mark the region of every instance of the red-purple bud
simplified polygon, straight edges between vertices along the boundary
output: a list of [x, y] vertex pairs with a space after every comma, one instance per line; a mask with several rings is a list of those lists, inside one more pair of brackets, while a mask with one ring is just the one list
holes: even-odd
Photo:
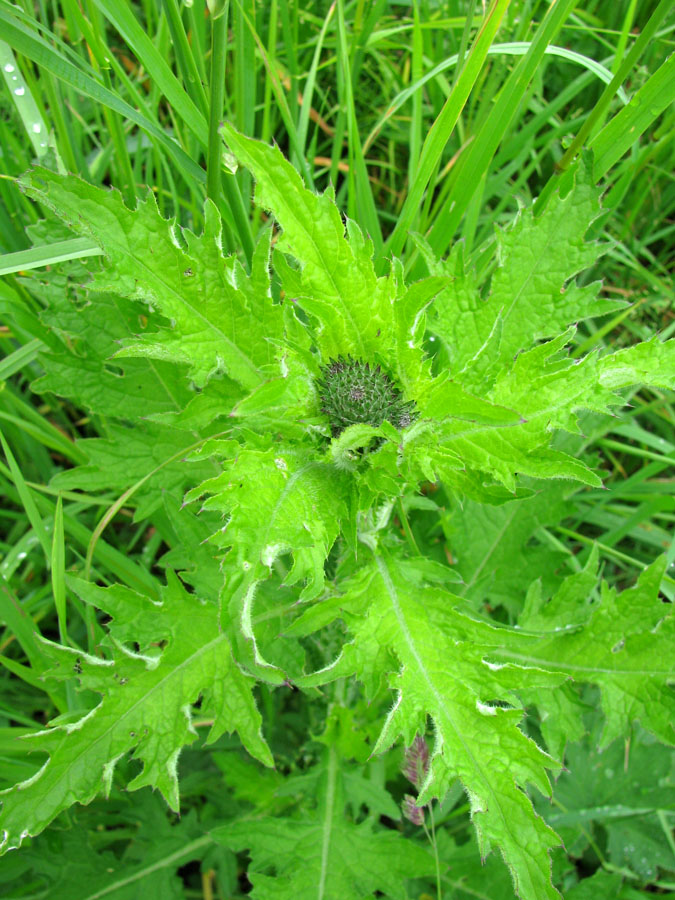
[[429, 769], [429, 751], [425, 738], [417, 734], [412, 745], [406, 750], [404, 766], [402, 770], [407, 779], [419, 790]]
[[414, 825], [421, 826], [424, 824], [424, 809], [416, 805], [416, 799], [410, 795], [405, 795], [402, 805], [402, 811], [404, 816]]

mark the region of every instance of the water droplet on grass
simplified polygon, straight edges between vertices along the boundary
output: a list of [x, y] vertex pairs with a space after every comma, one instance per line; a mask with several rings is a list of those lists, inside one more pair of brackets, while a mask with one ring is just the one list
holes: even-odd
[[16, 96], [23, 96], [25, 93], [25, 88], [23, 87], [18, 87], [20, 88], [16, 88], [14, 92]]
[[15, 67], [12, 64], [8, 63], [4, 65], [4, 71], [8, 73], [11, 73], [15, 71]]
[[35, 134], [39, 134], [41, 131], [41, 124], [39, 123], [34, 123], [32, 127], [32, 129]]

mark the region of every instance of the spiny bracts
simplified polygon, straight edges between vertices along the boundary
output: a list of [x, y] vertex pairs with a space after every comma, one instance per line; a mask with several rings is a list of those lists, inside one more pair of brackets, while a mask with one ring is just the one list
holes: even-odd
[[406, 427], [415, 419], [415, 402], [405, 400], [389, 375], [378, 365], [371, 367], [369, 363], [349, 356], [345, 357], [340, 356], [321, 367], [321, 376], [317, 383], [322, 412], [329, 417], [333, 437], [337, 436], [349, 426], [359, 423], [379, 427], [385, 419], [399, 429]]

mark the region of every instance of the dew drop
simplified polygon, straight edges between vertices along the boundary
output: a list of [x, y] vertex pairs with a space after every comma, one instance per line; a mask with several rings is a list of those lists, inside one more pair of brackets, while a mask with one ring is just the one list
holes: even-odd
[[25, 93], [25, 89], [22, 85], [22, 87], [16, 88], [14, 92], [16, 96], [23, 96]]
[[41, 130], [41, 126], [40, 123], [34, 123], [32, 127], [32, 129], [35, 134], [39, 134]]
[[8, 73], [11, 73], [15, 71], [15, 67], [12, 64], [8, 63], [4, 66], [4, 71]]

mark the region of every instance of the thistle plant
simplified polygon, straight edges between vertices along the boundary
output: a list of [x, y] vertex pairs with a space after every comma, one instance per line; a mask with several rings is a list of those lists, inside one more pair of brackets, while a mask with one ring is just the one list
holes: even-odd
[[[107, 437], [80, 441], [81, 464], [58, 475], [58, 490], [113, 490], [142, 519], [160, 509], [167, 542], [165, 582], [159, 591], [142, 580], [98, 586], [84, 569], [67, 586], [92, 619], [92, 644], [86, 650], [54, 637], [38, 639], [51, 667], [39, 674], [55, 695], [75, 677], [83, 704], [27, 740], [45, 756], [42, 769], [4, 794], [0, 825], [4, 849], [17, 848], [72, 805], [110, 791], [116, 777], [131, 790], [151, 785], [179, 812], [179, 753], [196, 739], [195, 716], [208, 723], [207, 745], [235, 731], [262, 784], [275, 761], [271, 707], [289, 692], [307, 708], [325, 711], [322, 752], [295, 787], [313, 799], [305, 817], [271, 801], [265, 815], [239, 817], [210, 830], [209, 839], [252, 858], [248, 873], [255, 898], [317, 897], [359, 900], [376, 891], [403, 898], [406, 879], [439, 877], [441, 862], [399, 830], [380, 827], [378, 817], [400, 815], [385, 790], [363, 778], [356, 767], [415, 746], [413, 822], [428, 803], [465, 791], [476, 835], [476, 860], [498, 850], [522, 900], [555, 900], [550, 853], [561, 841], [539, 805], [561, 770], [567, 741], [587, 709], [583, 691], [596, 691], [603, 714], [600, 747], [629, 735], [636, 719], [658, 741], [673, 742], [672, 615], [658, 595], [666, 558], [660, 557], [622, 594], [600, 583], [595, 552], [580, 571], [543, 582], [534, 573], [524, 596], [493, 617], [483, 601], [478, 565], [469, 579], [465, 560], [420, 552], [406, 516], [410, 509], [434, 510], [436, 532], [453, 534], [446, 506], [465, 521], [466, 556], [471, 555], [470, 531], [561, 503], [572, 485], [600, 489], [603, 476], [579, 439], [579, 413], [606, 413], [623, 405], [623, 390], [641, 384], [675, 388], [675, 341], [654, 339], [607, 354], [568, 355], [578, 321], [620, 310], [623, 303], [602, 297], [599, 283], [575, 280], [607, 249], [585, 236], [602, 209], [587, 161], [576, 166], [536, 218], [529, 209], [495, 236], [495, 264], [483, 284], [458, 245], [440, 261], [421, 235], [414, 236], [418, 264], [409, 278], [400, 259], [376, 263], [372, 244], [353, 221], [343, 221], [332, 194], [311, 192], [279, 150], [247, 138], [226, 124], [222, 132], [230, 150], [256, 181], [256, 201], [281, 232], [273, 247], [271, 227], [262, 229], [249, 267], [222, 252], [221, 218], [207, 199], [203, 235], [194, 234], [161, 217], [151, 193], [131, 210], [119, 194], [40, 167], [21, 179], [25, 193], [99, 247], [102, 255], [62, 270], [81, 293], [75, 316], [66, 296], [46, 279], [44, 317], [53, 329], [45, 386], [105, 417]], [[358, 824], [344, 812], [365, 804], [379, 813]], [[71, 375], [79, 368], [101, 374], [95, 385]], [[94, 313], [109, 323], [109, 330], [89, 331]], [[132, 753], [136, 768], [128, 778], [124, 762]], [[261, 695], [268, 710], [265, 726], [257, 704]]]

